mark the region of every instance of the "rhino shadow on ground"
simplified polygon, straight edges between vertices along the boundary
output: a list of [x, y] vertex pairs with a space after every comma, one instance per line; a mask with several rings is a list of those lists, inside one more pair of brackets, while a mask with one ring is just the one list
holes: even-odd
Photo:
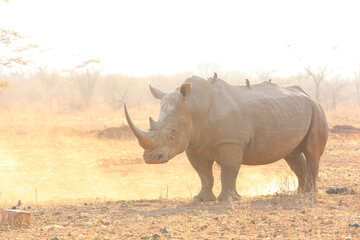
[[229, 214], [235, 211], [243, 211], [251, 209], [258, 211], [264, 211], [264, 212], [281, 210], [302, 210], [305, 206], [310, 207], [316, 205], [316, 201], [312, 200], [312, 196], [308, 195], [290, 194], [288, 195], [282, 194], [274, 197], [273, 194], [271, 197], [267, 196], [257, 197], [253, 199], [246, 199], [238, 201], [222, 202], [205, 202], [197, 204], [184, 200], [144, 200], [132, 201], [132, 204], [127, 204], [122, 214], [127, 215], [139, 215], [143, 217], [171, 216], [176, 215], [183, 214], [199, 215], [204, 213], [217, 215], [218, 214]]

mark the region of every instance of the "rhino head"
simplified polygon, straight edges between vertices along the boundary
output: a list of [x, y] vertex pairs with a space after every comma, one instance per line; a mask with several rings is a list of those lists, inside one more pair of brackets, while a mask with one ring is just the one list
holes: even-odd
[[191, 138], [192, 130], [192, 123], [186, 102], [191, 93], [191, 83], [184, 83], [177, 91], [166, 93], [149, 85], [152, 95], [156, 98], [161, 100], [161, 107], [159, 116], [157, 121], [153, 120], [151, 117], [149, 118], [150, 128], [146, 131], [141, 130], [135, 126], [129, 115], [125, 103], [124, 106], [125, 114], [129, 127], [137, 138], [140, 145], [144, 150], [143, 158], [147, 164], [154, 164], [165, 163], [167, 162], [178, 154], [186, 150]]

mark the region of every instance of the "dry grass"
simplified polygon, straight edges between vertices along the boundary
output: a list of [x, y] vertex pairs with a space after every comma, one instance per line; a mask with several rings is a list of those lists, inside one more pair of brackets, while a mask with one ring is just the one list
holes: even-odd
[[[296, 188], [296, 179], [284, 161], [264, 166], [254, 167], [243, 166], [238, 177], [238, 190], [243, 197], [239, 202], [192, 205], [189, 200], [199, 191], [200, 183], [196, 173], [187, 161], [183, 153], [164, 165], [147, 165], [143, 163], [141, 149], [135, 140], [120, 141], [108, 140], [99, 140], [91, 134], [82, 134], [92, 130], [121, 125], [124, 121], [122, 113], [107, 113], [100, 110], [82, 114], [54, 115], [30, 110], [26, 112], [5, 112], [0, 115], [0, 206], [6, 209], [16, 204], [20, 198], [23, 203], [21, 208], [29, 208], [33, 215], [33, 223], [31, 227], [18, 228], [0, 225], [0, 239], [98, 239], [243, 239], [343, 239], [347, 237], [354, 239], [360, 239], [360, 228], [349, 227], [350, 223], [360, 223], [360, 138], [356, 136], [347, 136], [331, 135], [326, 151], [321, 163], [318, 183], [319, 193], [315, 196], [306, 196], [295, 194], [292, 190]], [[137, 111], [129, 109], [134, 120], [143, 128], [147, 127], [147, 119], [149, 115], [156, 116], [158, 109], [151, 106]], [[357, 195], [326, 195], [325, 190], [330, 187], [347, 187], [355, 190]], [[353, 124], [359, 127], [359, 120], [350, 116], [347, 120], [343, 116], [331, 118], [330, 124]], [[220, 192], [220, 168], [215, 164], [215, 195]], [[160, 233], [165, 226], [169, 233]]]

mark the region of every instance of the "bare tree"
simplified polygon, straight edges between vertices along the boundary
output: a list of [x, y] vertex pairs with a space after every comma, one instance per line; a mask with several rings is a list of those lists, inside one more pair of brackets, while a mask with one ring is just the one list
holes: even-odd
[[[1, 43], [0, 47], [3, 51], [1, 52], [7, 52], [7, 54], [5, 57], [4, 55], [0, 56], [0, 66], [6, 67], [10, 67], [13, 63], [22, 65], [26, 65], [26, 61], [20, 56], [19, 56], [15, 53], [21, 52], [19, 48], [15, 48], [13, 45], [15, 41], [23, 38], [23, 36], [17, 32], [12, 30], [0, 29], [0, 43]], [[23, 50], [28, 50], [24, 48]]]
[[[296, 58], [301, 64], [305, 70], [308, 77], [312, 80], [314, 84], [314, 88], [315, 92], [314, 91], [315, 99], [320, 102], [320, 90], [322, 82], [334, 72], [328, 69], [326, 64], [322, 66], [315, 67], [311, 67], [303, 62], [302, 57], [298, 56], [297, 54], [293, 54]], [[332, 50], [336, 50], [336, 46], [335, 48], [332, 48]], [[288, 45], [289, 48], [291, 48], [291, 45]]]
[[298, 81], [299, 86], [302, 86], [303, 84], [304, 79], [305, 81], [305, 76], [301, 73], [299, 73], [296, 77], [297, 83]]
[[104, 75], [102, 83], [103, 85], [102, 91], [105, 101], [109, 104], [112, 109], [115, 110], [122, 108], [123, 104], [127, 98], [129, 94], [129, 90], [132, 88], [135, 81], [133, 79], [119, 75], [115, 74], [109, 74], [105, 76]]
[[334, 77], [331, 81], [329, 81], [327, 82], [330, 98], [330, 105], [332, 110], [335, 111], [336, 111], [338, 104], [340, 101], [340, 99], [341, 93], [345, 86], [346, 86], [347, 82], [339, 76]]
[[55, 72], [50, 73], [45, 70], [46, 69], [40, 68], [39, 69], [36, 75], [36, 76], [40, 81], [42, 86], [45, 91], [45, 95], [46, 101], [50, 109], [52, 110], [53, 106], [54, 90], [55, 86], [57, 83], [59, 79], [59, 75]]
[[354, 72], [354, 76], [353, 81], [356, 87], [356, 91], [357, 103], [359, 109], [360, 107], [360, 63], [358, 67]]
[[[0, 52], [8, 52], [5, 50], [8, 50], [13, 41], [14, 41], [21, 38], [20, 34], [14, 31], [4, 30], [6, 29], [0, 29]], [[0, 67], [8, 67], [13, 63], [21, 64], [25, 64], [21, 57], [10, 56], [6, 56], [0, 55]], [[0, 98], [2, 97], [4, 90], [9, 88], [10, 85], [8, 81], [2, 80], [0, 78]], [[3, 0], [3, 2], [9, 2], [4, 0]], [[10, 52], [12, 51], [7, 51]]]
[[309, 77], [313, 80], [315, 88], [315, 98], [318, 102], [320, 99], [320, 90], [321, 84], [332, 72], [327, 70], [327, 66], [315, 68], [308, 67], [304, 66], [305, 69]]
[[[4, 68], [11, 68], [15, 65], [27, 65], [28, 61], [23, 59], [22, 55], [20, 54], [32, 48], [37, 48], [39, 45], [30, 44], [26, 45], [20, 44], [20, 46], [15, 44], [18, 40], [25, 38], [23, 35], [13, 30], [9, 30], [0, 28], [0, 71]], [[8, 81], [0, 79], [0, 98], [3, 94], [4, 90], [9, 88], [10, 85]], [[7, 0], [1, 0], [0, 3], [8, 4], [11, 1]]]
[[84, 103], [86, 107], [89, 107], [91, 99], [92, 99], [96, 82], [99, 79], [102, 68], [101, 62], [95, 59], [91, 59], [87, 61], [86, 61], [82, 64], [78, 65], [75, 69], [77, 80], [78, 86], [83, 99]]

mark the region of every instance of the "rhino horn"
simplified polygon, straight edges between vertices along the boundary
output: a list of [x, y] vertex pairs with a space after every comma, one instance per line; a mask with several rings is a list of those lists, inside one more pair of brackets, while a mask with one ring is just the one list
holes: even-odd
[[150, 129], [152, 129], [156, 128], [156, 126], [157, 122], [154, 120], [152, 119], [154, 118], [149, 117]]
[[154, 144], [150, 139], [151, 135], [150, 132], [146, 131], [143, 131], [137, 128], [132, 121], [130, 117], [125, 103], [124, 104], [124, 109], [126, 118], [129, 126], [132, 131], [137, 138], [140, 145], [143, 149], [147, 150], [153, 148]]
[[149, 86], [150, 90], [153, 96], [156, 98], [161, 100], [166, 93], [165, 93], [158, 89], [153, 87], [150, 85]]

